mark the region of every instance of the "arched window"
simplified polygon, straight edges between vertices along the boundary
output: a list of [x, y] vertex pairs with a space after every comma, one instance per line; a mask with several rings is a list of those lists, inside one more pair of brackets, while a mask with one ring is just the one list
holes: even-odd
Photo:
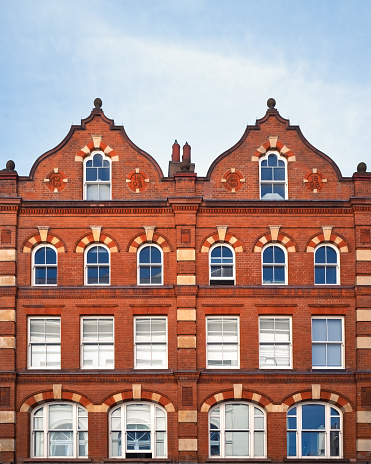
[[240, 402], [231, 402], [229, 403], [223, 403], [210, 410], [209, 415], [209, 454], [210, 458], [245, 458], [266, 457], [266, 420], [264, 411], [259, 407], [253, 404]]
[[75, 458], [88, 457], [88, 414], [85, 408], [78, 404], [65, 402], [56, 402], [44, 404], [33, 411], [31, 421], [32, 434], [31, 447], [31, 457], [36, 458], [53, 458], [57, 457], [70, 458]]
[[86, 158], [84, 166], [84, 181], [85, 185], [84, 192], [84, 198], [87, 200], [111, 200], [111, 160], [105, 156], [103, 152], [95, 152], [90, 157]]
[[224, 245], [217, 244], [211, 248], [209, 257], [210, 279], [210, 285], [234, 285], [235, 281], [235, 261], [234, 252], [233, 248], [229, 245], [223, 244]]
[[33, 274], [33, 285], [57, 285], [57, 253], [54, 247], [50, 245], [39, 245], [33, 252], [32, 258]]
[[324, 459], [342, 457], [342, 414], [335, 406], [325, 403], [302, 403], [290, 408], [287, 414], [287, 453], [288, 457], [304, 458], [316, 458], [320, 457]]
[[145, 285], [159, 285], [163, 283], [162, 262], [162, 250], [159, 246], [155, 244], [149, 245], [144, 245], [139, 249], [138, 258], [138, 284]]
[[131, 403], [125, 403], [113, 409], [110, 414], [110, 456], [114, 458], [119, 457], [130, 459], [140, 458], [141, 459], [146, 459], [162, 458], [167, 456], [167, 420], [166, 411], [159, 405], [152, 403], [141, 402]]
[[263, 249], [262, 254], [262, 280], [263, 284], [273, 284], [278, 285], [287, 284], [287, 268], [286, 259], [287, 261], [286, 249], [280, 245], [268, 245]]
[[264, 200], [283, 200], [287, 199], [287, 168], [286, 159], [280, 156], [275, 152], [270, 151], [260, 160], [260, 198]]
[[319, 245], [315, 250], [314, 256], [315, 264], [315, 284], [320, 285], [339, 285], [339, 253], [336, 247], [328, 244], [329, 245]]
[[85, 257], [85, 285], [110, 285], [110, 255], [109, 250], [106, 246], [102, 245], [92, 245], [86, 250]]

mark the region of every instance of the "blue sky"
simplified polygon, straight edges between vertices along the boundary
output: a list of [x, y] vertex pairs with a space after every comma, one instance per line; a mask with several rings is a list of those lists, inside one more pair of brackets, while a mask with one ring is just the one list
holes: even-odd
[[301, 127], [303, 133], [313, 145], [334, 159], [344, 176], [351, 176], [360, 161], [365, 161], [371, 171], [371, 155], [366, 146], [371, 130], [371, 0], [259, 0], [59, 0], [0, 0], [2, 23], [0, 38], [1, 83], [0, 88], [0, 134], [2, 142], [1, 170], [9, 159], [14, 159], [19, 175], [27, 175], [36, 158], [59, 143], [67, 133], [70, 127], [89, 115], [96, 97], [102, 98], [105, 114], [124, 126], [131, 140], [157, 160], [166, 175], [174, 138], [182, 145], [187, 141], [192, 147], [192, 160], [199, 175], [204, 175], [215, 158], [238, 141], [247, 126], [265, 114], [267, 98], [274, 97], [281, 115]]

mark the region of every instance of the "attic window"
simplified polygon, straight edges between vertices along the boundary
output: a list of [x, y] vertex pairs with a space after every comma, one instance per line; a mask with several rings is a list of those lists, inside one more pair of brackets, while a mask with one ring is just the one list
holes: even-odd
[[285, 158], [281, 157], [277, 152], [270, 151], [260, 160], [260, 198], [263, 200], [282, 200], [287, 199], [287, 166]]
[[98, 151], [93, 153], [85, 160], [84, 167], [84, 199], [93, 201], [98, 200], [111, 200], [111, 160], [105, 156], [103, 152]]

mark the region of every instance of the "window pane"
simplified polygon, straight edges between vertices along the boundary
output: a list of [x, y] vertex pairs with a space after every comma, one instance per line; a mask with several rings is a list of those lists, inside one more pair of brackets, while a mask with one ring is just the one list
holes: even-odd
[[68, 429], [72, 429], [73, 418], [73, 406], [70, 404], [59, 404], [55, 405], [49, 405], [49, 430], [61, 429], [65, 430]]
[[317, 249], [315, 253], [315, 262], [318, 263], [325, 263], [326, 261], [326, 247], [322, 246]]
[[280, 264], [285, 263], [285, 255], [284, 251], [280, 248], [275, 246], [273, 248], [272, 246], [274, 253], [274, 263], [278, 263]]
[[325, 272], [325, 267], [315, 267], [315, 284], [324, 284], [326, 283]]
[[211, 266], [211, 278], [214, 278], [221, 277], [221, 273], [222, 271], [221, 266]]
[[266, 248], [265, 249], [263, 253], [263, 263], [267, 263], [267, 264], [275, 262], [273, 260], [273, 247], [270, 246]]
[[330, 456], [333, 457], [340, 456], [340, 441], [339, 432], [337, 431], [334, 431], [330, 432]]
[[52, 368], [60, 368], [61, 350], [61, 349], [60, 345], [47, 345], [46, 350], [46, 366]]
[[155, 247], [150, 247], [151, 249], [151, 263], [160, 264], [161, 262], [161, 253], [159, 249]]
[[328, 341], [342, 341], [342, 320], [340, 319], [329, 319], [327, 320], [328, 332]]
[[154, 284], [161, 284], [161, 267], [157, 267], [153, 266], [151, 268], [151, 283]]
[[269, 167], [261, 167], [261, 179], [262, 181], [266, 181], [273, 180], [273, 176], [272, 169]]
[[131, 405], [127, 405], [126, 410], [126, 417], [127, 429], [134, 430], [150, 430], [150, 405], [146, 404], [133, 404]]
[[276, 155], [274, 154], [270, 154], [268, 157], [268, 166], [274, 167], [277, 166], [277, 162], [278, 160]]
[[38, 249], [35, 254], [34, 257], [34, 263], [37, 264], [45, 264], [46, 262], [45, 251], [45, 247], [41, 247], [43, 248]]
[[46, 270], [47, 272], [46, 283], [50, 285], [55, 285], [57, 282], [57, 269], [56, 267], [54, 268], [47, 268]]
[[263, 283], [267, 284], [271, 284], [274, 283], [273, 276], [273, 266], [264, 266], [263, 269]]
[[335, 267], [331, 267], [327, 266], [326, 269], [326, 284], [331, 285], [336, 285], [337, 283], [337, 272]]
[[93, 157], [93, 166], [96, 167], [101, 167], [103, 162], [103, 158], [101, 154], [95, 154]]
[[40, 268], [35, 268], [35, 284], [37, 285], [41, 285], [46, 284], [46, 268], [42, 268], [38, 267]]
[[275, 199], [279, 200], [280, 199], [285, 199], [285, 188], [284, 184], [274, 184], [273, 187], [273, 192], [275, 196], [274, 200]]
[[150, 247], [146, 246], [141, 249], [139, 256], [139, 262], [142, 263], [150, 263]]
[[98, 168], [98, 180], [101, 181], [109, 181], [110, 179], [110, 169], [106, 167], [101, 167], [103, 168]]
[[113, 319], [101, 319], [98, 321], [99, 331], [99, 340], [102, 341], [113, 341]]
[[165, 439], [166, 433], [164, 432], [156, 432], [156, 457], [163, 457], [166, 455], [165, 450]]
[[272, 193], [272, 184], [261, 184], [261, 198], [269, 200]]
[[98, 268], [96, 267], [89, 267], [87, 270], [88, 277], [87, 279], [87, 283], [90, 284], [98, 284]]
[[90, 264], [97, 264], [98, 262], [98, 247], [92, 247], [87, 253], [87, 263]]
[[327, 263], [336, 264], [337, 264], [337, 254], [335, 250], [333, 248], [329, 247], [325, 247], [326, 249], [327, 259]]
[[329, 344], [327, 347], [327, 366], [330, 367], [341, 367], [342, 364], [341, 359], [341, 345], [335, 344]]
[[109, 254], [107, 250], [105, 248], [101, 247], [97, 247], [98, 251], [98, 256], [97, 256], [99, 265], [100, 264], [108, 264], [109, 262]]
[[284, 284], [285, 282], [285, 268], [280, 266], [275, 266], [274, 269], [274, 283], [277, 284]]
[[43, 457], [44, 455], [44, 432], [34, 432], [34, 456], [37, 457]]
[[54, 457], [73, 456], [73, 432], [62, 431], [64, 432], [50, 432], [50, 456]]
[[140, 270], [140, 283], [143, 284], [150, 284], [150, 268], [148, 267], [141, 267]]
[[109, 267], [99, 267], [99, 283], [102, 284], [109, 284]]
[[264, 456], [264, 432], [255, 432], [254, 437], [254, 455], [257, 456]]
[[121, 432], [112, 432], [111, 436], [112, 442], [112, 456], [121, 456], [122, 454], [122, 449], [121, 436], [122, 436]]
[[325, 428], [325, 405], [314, 404], [310, 405], [302, 405], [302, 425], [303, 429], [311, 429], [317, 430]]
[[95, 367], [99, 365], [98, 357], [98, 353], [97, 346], [95, 345], [83, 345], [83, 367]]
[[48, 319], [45, 321], [46, 337], [46, 341], [59, 341], [60, 339], [60, 320], [58, 319]]
[[[86, 171], [86, 180], [87, 182], [96, 181], [97, 179], [97, 170], [98, 169], [94, 168], [88, 166], [89, 161], [87, 164]], [[88, 188], [89, 190], [89, 185]]]
[[40, 342], [45, 341], [45, 319], [31, 319], [30, 322], [30, 341], [33, 342]]
[[313, 319], [312, 322], [312, 340], [315, 341], [327, 341], [327, 333], [326, 324], [327, 320], [325, 319]]
[[90, 184], [86, 186], [87, 190], [87, 200], [98, 200], [98, 185], [96, 184]]
[[225, 436], [225, 456], [249, 456], [249, 432], [242, 432], [244, 431], [234, 432], [226, 431]]
[[288, 456], [296, 456], [296, 432], [288, 432], [287, 435], [287, 450]]
[[30, 361], [31, 366], [35, 368], [40, 367], [46, 367], [46, 346], [44, 345], [32, 345], [31, 348], [31, 363]]
[[312, 361], [313, 367], [321, 367], [326, 366], [326, 345], [324, 344], [313, 344], [312, 347]]
[[226, 429], [249, 429], [249, 405], [243, 404], [225, 404], [225, 424]]
[[108, 184], [101, 184], [97, 187], [99, 187], [99, 200], [106, 201], [110, 200], [110, 185]]
[[83, 341], [97, 341], [98, 337], [97, 332], [97, 319], [83, 319]]
[[302, 456], [325, 456], [325, 432], [302, 432]]
[[79, 457], [83, 457], [88, 456], [88, 433], [86, 432], [79, 432], [78, 435], [79, 439], [78, 450]]
[[274, 170], [274, 180], [277, 181], [285, 181], [285, 167], [276, 167]]

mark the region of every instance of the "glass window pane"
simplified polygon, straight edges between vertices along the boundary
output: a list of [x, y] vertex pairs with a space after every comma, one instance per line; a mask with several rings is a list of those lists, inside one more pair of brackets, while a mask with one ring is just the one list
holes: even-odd
[[317, 248], [315, 254], [315, 262], [318, 263], [325, 263], [326, 261], [326, 247], [322, 246], [322, 247]]
[[325, 272], [325, 267], [315, 267], [315, 284], [324, 284], [326, 283]]
[[150, 405], [146, 404], [140, 404], [135, 404], [127, 405], [126, 410], [126, 425], [128, 430], [137, 430], [150, 429]]
[[86, 186], [87, 192], [87, 200], [91, 200], [91, 201], [100, 199], [99, 198], [98, 195], [98, 185], [96, 184], [90, 184]]
[[268, 166], [274, 167], [278, 165], [277, 164], [278, 160], [276, 155], [274, 154], [270, 154], [268, 157]]
[[288, 432], [287, 435], [287, 450], [288, 456], [296, 456], [296, 432]]
[[150, 263], [150, 247], [146, 246], [140, 250], [139, 258], [139, 262], [143, 264], [146, 263]]
[[263, 283], [267, 284], [271, 284], [274, 283], [273, 274], [273, 266], [264, 266], [263, 269]]
[[87, 270], [87, 283], [90, 284], [98, 284], [98, 268], [96, 267], [89, 267]]
[[38, 285], [42, 285], [46, 284], [46, 268], [45, 268], [37, 267], [39, 268], [35, 268], [35, 284]]
[[49, 264], [56, 264], [56, 254], [55, 250], [49, 247], [46, 247], [46, 263]]
[[270, 197], [272, 193], [272, 184], [263, 184], [262, 182], [261, 187], [261, 198], [264, 199], [270, 200]]
[[50, 285], [55, 285], [57, 282], [57, 269], [56, 267], [54, 268], [48, 268], [46, 269], [47, 273], [46, 279], [46, 283]]
[[332, 457], [336, 457], [340, 456], [340, 439], [339, 432], [337, 431], [331, 431], [330, 434], [330, 456]]
[[83, 319], [83, 341], [97, 341], [98, 337], [97, 330], [97, 319]]
[[49, 452], [50, 456], [54, 457], [73, 456], [73, 432], [62, 431], [64, 432], [50, 432], [50, 448]]
[[86, 432], [79, 432], [78, 435], [79, 440], [78, 447], [78, 453], [79, 457], [83, 457], [88, 456], [88, 433]]
[[277, 181], [285, 181], [285, 167], [276, 167], [274, 170], [274, 180]]
[[34, 456], [37, 457], [43, 457], [44, 455], [44, 432], [34, 432]]
[[277, 284], [284, 284], [285, 282], [285, 268], [280, 266], [275, 266], [274, 269], [274, 283]]
[[249, 432], [242, 431], [234, 432], [230, 431], [226, 431], [225, 436], [225, 456], [249, 456]]
[[101, 167], [103, 168], [98, 168], [98, 180], [101, 181], [109, 181], [110, 179], [110, 169], [106, 167]]
[[106, 201], [110, 200], [110, 185], [108, 184], [101, 184], [97, 187], [99, 188], [99, 200]]
[[265, 263], [269, 264], [274, 262], [273, 259], [273, 248], [275, 248], [271, 246], [266, 248], [265, 247], [263, 254], [263, 263]]
[[324, 247], [326, 248], [327, 262], [328, 263], [333, 264], [337, 264], [337, 254], [335, 250], [331, 247]]
[[35, 254], [34, 257], [34, 263], [37, 264], [44, 264], [46, 263], [45, 248], [46, 247], [41, 247], [43, 248], [38, 249]]
[[328, 334], [328, 341], [337, 341], [341, 342], [342, 340], [342, 320], [340, 319], [329, 319], [327, 320]]
[[254, 437], [254, 451], [255, 457], [262, 456], [264, 456], [265, 453], [264, 448], [264, 432], [255, 432]]
[[59, 341], [60, 339], [60, 320], [58, 319], [47, 319], [45, 322], [46, 337], [46, 341]]
[[45, 319], [31, 319], [30, 322], [30, 341], [33, 342], [40, 342], [45, 341]]
[[95, 168], [90, 167], [88, 164], [92, 162], [90, 160], [88, 163], [87, 161], [86, 172], [86, 181], [89, 182], [96, 181], [97, 179], [97, 169]]
[[99, 340], [102, 341], [113, 341], [113, 319], [101, 319], [98, 321], [99, 333]]
[[325, 432], [302, 432], [302, 456], [325, 456]]
[[324, 429], [325, 427], [325, 406], [318, 404], [306, 404], [302, 406], [302, 425], [303, 429], [315, 430]]
[[161, 263], [161, 253], [159, 249], [151, 246], [151, 263], [153, 263], [157, 264]]
[[274, 184], [273, 187], [273, 192], [275, 196], [274, 200], [275, 199], [277, 200], [281, 199], [285, 199], [285, 185], [283, 184]]
[[93, 156], [93, 166], [96, 167], [101, 167], [103, 162], [103, 157], [102, 155], [98, 153]]
[[327, 266], [326, 269], [326, 284], [331, 285], [336, 285], [337, 283], [337, 271], [335, 267], [331, 267]]
[[313, 367], [322, 367], [326, 366], [326, 345], [324, 344], [313, 344], [312, 347], [312, 361]]
[[96, 261], [100, 264], [108, 264], [109, 262], [109, 254], [108, 250], [102, 247], [97, 247], [98, 249], [98, 255], [97, 257], [98, 261]]
[[87, 253], [87, 263], [90, 264], [97, 264], [98, 262], [98, 247], [95, 246], [95, 247], [90, 248]]
[[312, 322], [312, 340], [315, 341], [327, 341], [327, 332], [326, 319], [313, 319]]
[[342, 363], [341, 356], [341, 345], [335, 344], [329, 344], [327, 347], [327, 366], [330, 367], [341, 367]]
[[225, 404], [225, 425], [226, 429], [249, 429], [249, 405], [245, 404]]
[[165, 439], [166, 433], [164, 432], [156, 432], [156, 457], [163, 457], [166, 455], [165, 450]]
[[140, 283], [143, 284], [150, 284], [150, 268], [148, 267], [140, 267]]
[[122, 447], [121, 436], [122, 436], [121, 432], [112, 432], [111, 435], [111, 444], [112, 456], [122, 456]]
[[273, 248], [272, 246], [274, 253], [274, 263], [278, 263], [280, 264], [285, 263], [285, 255], [284, 251], [280, 248], [275, 246]]
[[61, 429], [65, 430], [72, 429], [73, 419], [73, 406], [70, 404], [59, 404], [55, 405], [49, 405], [49, 430]]
[[269, 167], [263, 167], [262, 165], [261, 170], [261, 179], [262, 181], [266, 181], [273, 180], [273, 176], [272, 169]]

